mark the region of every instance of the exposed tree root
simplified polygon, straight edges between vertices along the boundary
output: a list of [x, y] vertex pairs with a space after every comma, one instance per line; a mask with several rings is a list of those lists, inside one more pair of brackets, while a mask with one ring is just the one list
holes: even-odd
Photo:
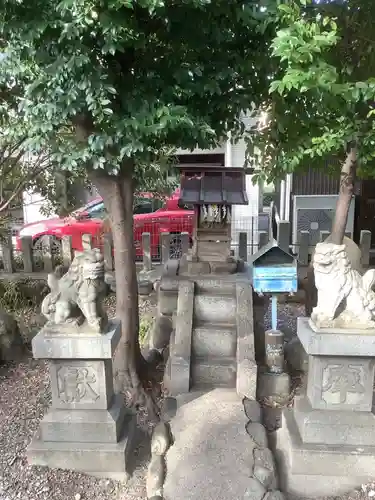
[[159, 372], [155, 363], [149, 364], [142, 358], [142, 366], [139, 372], [143, 378], [140, 378], [135, 370], [129, 370], [125, 372], [118, 373], [118, 379], [121, 384], [120, 387], [124, 387], [122, 391], [125, 397], [126, 403], [128, 407], [133, 408], [138, 412], [140, 411], [145, 413], [145, 418], [149, 426], [155, 426], [160, 420], [160, 408], [158, 402], [161, 395]]

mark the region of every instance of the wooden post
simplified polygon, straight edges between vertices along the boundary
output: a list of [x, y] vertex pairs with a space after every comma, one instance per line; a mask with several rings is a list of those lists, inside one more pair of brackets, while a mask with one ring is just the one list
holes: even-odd
[[259, 231], [259, 245], [258, 243], [259, 249], [266, 245], [269, 242], [270, 238], [270, 232], [264, 231]]
[[239, 247], [238, 254], [239, 258], [243, 260], [245, 262], [247, 262], [247, 233], [245, 232], [240, 232], [239, 235]]
[[362, 230], [360, 234], [360, 239], [361, 259], [361, 263], [363, 267], [368, 267], [370, 263], [370, 255], [371, 243], [372, 235], [371, 231], [366, 230]]
[[83, 234], [82, 237], [82, 244], [83, 250], [87, 250], [92, 249], [93, 245], [92, 244], [92, 235], [90, 234]]
[[301, 231], [299, 236], [298, 247], [298, 263], [301, 265], [306, 266], [308, 265], [309, 257], [309, 248], [310, 238], [309, 231]]
[[74, 257], [74, 255], [72, 247], [72, 237], [70, 236], [64, 236], [62, 239], [62, 253], [63, 263], [64, 267], [69, 267]]
[[50, 235], [45, 235], [42, 239], [42, 250], [43, 266], [44, 270], [48, 273], [52, 272], [54, 268], [54, 257], [52, 251], [52, 236]]
[[160, 234], [161, 244], [161, 263], [165, 263], [169, 260], [170, 256], [170, 233], [168, 232], [164, 232]]
[[104, 233], [103, 238], [103, 254], [105, 270], [107, 272], [109, 272], [113, 271], [114, 267], [113, 258], [113, 240], [112, 233]]
[[289, 221], [281, 220], [280, 220], [277, 225], [277, 242], [279, 247], [284, 251], [289, 253], [290, 249], [289, 250], [290, 242], [290, 225]]
[[27, 273], [32, 273], [34, 270], [33, 248], [33, 244], [32, 237], [30, 236], [25, 236], [21, 237], [21, 243], [22, 255], [24, 271]]
[[13, 250], [12, 233], [8, 232], [4, 239], [1, 243], [2, 255], [4, 270], [7, 273], [13, 273], [14, 269], [14, 259]]
[[143, 233], [142, 234], [142, 241], [143, 263], [143, 270], [146, 271], [151, 271], [152, 267], [151, 252], [151, 235], [149, 232], [145, 232]]
[[188, 253], [190, 240], [188, 232], [182, 232], [181, 235], [181, 256], [185, 255]]

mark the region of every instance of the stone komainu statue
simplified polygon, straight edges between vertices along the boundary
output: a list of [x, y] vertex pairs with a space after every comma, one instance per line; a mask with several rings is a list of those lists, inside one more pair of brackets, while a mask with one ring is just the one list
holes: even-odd
[[353, 268], [348, 258], [345, 245], [337, 245], [329, 242], [317, 243], [313, 259], [313, 264], [317, 294], [317, 305], [313, 310], [311, 316], [311, 323], [319, 328], [371, 329], [375, 329], [375, 294], [372, 289], [375, 282], [375, 270], [369, 270], [362, 276], [357, 270]]
[[107, 317], [102, 305], [106, 292], [106, 285], [104, 279], [104, 261], [101, 253], [99, 249], [89, 249], [82, 252], [76, 252], [75, 256], [68, 271], [59, 279], [57, 273], [51, 273], [48, 277], [48, 284], [51, 291], [45, 298], [42, 304], [42, 312], [51, 325], [75, 324], [80, 325], [86, 321], [89, 327], [99, 332], [102, 332], [107, 322]]

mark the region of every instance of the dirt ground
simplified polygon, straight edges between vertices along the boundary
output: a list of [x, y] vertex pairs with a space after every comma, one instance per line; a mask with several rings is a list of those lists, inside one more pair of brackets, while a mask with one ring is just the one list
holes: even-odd
[[[0, 500], [133, 500], [146, 498], [145, 481], [147, 463], [139, 453], [138, 467], [127, 485], [107, 480], [102, 480], [74, 472], [29, 466], [26, 457], [26, 449], [51, 401], [49, 380], [46, 363], [39, 361], [34, 361], [30, 352], [21, 363], [0, 365]], [[303, 314], [303, 306], [296, 304], [279, 305], [279, 326], [289, 340], [296, 333], [296, 318]], [[16, 315], [25, 338], [36, 333], [43, 323], [43, 319], [35, 308], [21, 311]], [[335, 500], [364, 500], [375, 496], [375, 484], [369, 483], [360, 489], [342, 497], [335, 497]], [[140, 300], [140, 316], [146, 319], [145, 324], [152, 321], [155, 314], [155, 297]], [[114, 296], [107, 298], [107, 309], [110, 315], [114, 314], [115, 307]], [[270, 320], [269, 312], [266, 317], [266, 328]]]
[[[0, 500], [130, 500], [146, 498], [145, 479], [147, 464], [139, 452], [138, 467], [127, 485], [107, 480], [102, 480], [74, 472], [29, 466], [26, 457], [26, 448], [37, 429], [40, 421], [51, 402], [50, 386], [46, 362], [33, 360], [29, 352], [20, 363], [0, 365]], [[43, 319], [37, 310], [27, 309], [17, 314], [24, 337], [37, 333], [43, 323]], [[140, 316], [152, 320], [155, 308], [155, 300], [151, 298], [140, 302]], [[107, 308], [109, 315], [113, 315], [115, 308], [114, 295], [107, 299]]]

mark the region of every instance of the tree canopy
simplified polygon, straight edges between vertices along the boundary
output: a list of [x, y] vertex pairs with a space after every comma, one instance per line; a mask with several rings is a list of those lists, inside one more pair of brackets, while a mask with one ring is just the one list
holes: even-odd
[[[137, 286], [134, 257], [132, 208], [134, 191], [140, 178], [149, 179], [150, 165], [167, 151], [176, 148], [206, 148], [217, 145], [230, 131], [235, 138], [242, 130], [241, 113], [263, 102], [267, 91], [268, 60], [265, 56], [273, 36], [272, 13], [276, 0], [240, 0], [232, 3], [226, 0], [96, 0], [3, 0], [0, 12], [1, 65], [0, 84], [17, 108], [18, 124], [26, 125], [30, 148], [37, 150], [50, 147], [62, 168], [77, 170], [83, 166], [103, 197], [110, 218], [114, 240], [118, 315], [122, 323], [123, 338], [121, 355], [125, 363], [121, 375], [124, 384], [138, 388], [139, 359]], [[17, 134], [17, 127], [8, 133]]]
[[[124, 158], [146, 158], [156, 154], [165, 146], [189, 148], [214, 146], [228, 130], [235, 132], [241, 129], [240, 112], [246, 109], [262, 95], [266, 81], [262, 66], [267, 43], [267, 14], [254, 2], [241, 1], [233, 4], [220, 0], [165, 1], [161, 0], [115, 1], [104, 3], [97, 0], [63, 0], [58, 2], [35, 0], [15, 2], [4, 0], [0, 20], [3, 43], [2, 78], [5, 85], [22, 90], [18, 98], [18, 111], [27, 123], [32, 147], [37, 148], [46, 143], [57, 142], [58, 159], [65, 168], [76, 168], [83, 163], [113, 173], [117, 173]], [[73, 129], [77, 134], [64, 133]]]
[[268, 113], [268, 123], [260, 130], [254, 130], [249, 139], [249, 151], [257, 162], [261, 161], [263, 172], [271, 178], [282, 177], [287, 173], [308, 166], [319, 168], [328, 165], [325, 160], [335, 158], [343, 161], [351, 144], [356, 146], [359, 175], [375, 175], [374, 161], [375, 153], [375, 127], [374, 123], [375, 105], [375, 40], [371, 23], [375, 13], [375, 3], [371, 0], [290, 0], [279, 4], [279, 29], [271, 47], [271, 56], [277, 60], [277, 69], [272, 75], [269, 88], [269, 97], [263, 104], [262, 109]]

